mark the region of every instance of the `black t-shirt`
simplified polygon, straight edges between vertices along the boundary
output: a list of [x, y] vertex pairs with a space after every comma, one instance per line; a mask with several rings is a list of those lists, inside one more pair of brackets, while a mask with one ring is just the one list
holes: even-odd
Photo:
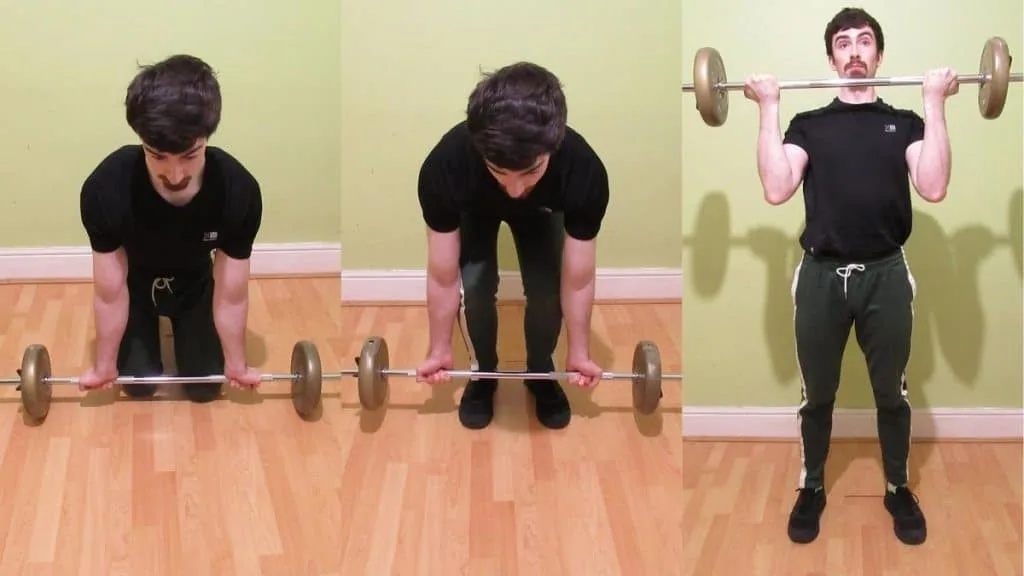
[[207, 146], [202, 188], [186, 206], [175, 206], [165, 201], [152, 186], [145, 164], [144, 151], [138, 144], [119, 148], [103, 159], [83, 183], [80, 198], [81, 219], [93, 250], [100, 253], [108, 253], [124, 247], [131, 266], [158, 273], [169, 273], [209, 265], [211, 251], [216, 249], [235, 259], [249, 259], [262, 216], [262, 199], [258, 182], [235, 158], [219, 148]]
[[527, 198], [515, 199], [508, 196], [488, 170], [481, 154], [473, 147], [465, 121], [457, 124], [444, 135], [431, 151], [421, 166], [418, 182], [418, 194], [423, 218], [431, 229], [438, 232], [452, 232], [459, 228], [461, 214], [469, 213], [502, 219], [533, 211], [540, 207], [563, 213], [566, 233], [573, 238], [584, 241], [594, 239], [600, 230], [609, 200], [609, 186], [607, 172], [599, 157], [581, 135], [567, 127], [563, 145], [551, 155], [546, 171]]
[[906, 154], [907, 146], [924, 138], [924, 120], [913, 111], [897, 109], [878, 98], [874, 103], [853, 104], [845, 103], [836, 98], [828, 106], [796, 114], [786, 132], [783, 142], [800, 146], [809, 157], [803, 185], [805, 208], [805, 229], [800, 239], [801, 246], [810, 253], [828, 257], [848, 259], [872, 259], [892, 254], [901, 248], [910, 236], [912, 225], [911, 193]]

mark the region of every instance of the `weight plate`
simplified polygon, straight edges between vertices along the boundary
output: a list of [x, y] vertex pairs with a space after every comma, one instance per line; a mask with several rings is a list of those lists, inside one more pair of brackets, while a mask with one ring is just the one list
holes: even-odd
[[33, 344], [28, 346], [24, 352], [20, 375], [21, 379], [20, 391], [24, 410], [33, 420], [40, 421], [47, 417], [50, 406], [53, 388], [44, 380], [51, 376], [51, 363], [48, 351], [45, 346], [38, 344]]
[[726, 73], [721, 55], [714, 48], [704, 47], [697, 51], [694, 61], [694, 83], [697, 108], [704, 122], [711, 127], [718, 127], [724, 124], [728, 116], [729, 106], [728, 91], [715, 88], [718, 84], [726, 82]]
[[979, 73], [983, 75], [990, 75], [990, 81], [981, 84], [978, 95], [978, 106], [983, 119], [997, 119], [1003, 111], [1008, 90], [1011, 61], [1007, 44], [1003, 38], [993, 37], [986, 42], [980, 60]]
[[657, 408], [662, 397], [661, 382], [661, 364], [660, 353], [656, 344], [650, 341], [640, 341], [635, 347], [632, 366], [633, 373], [639, 375], [632, 380], [633, 406], [636, 411], [645, 415], [653, 413]]
[[387, 343], [383, 337], [373, 336], [365, 341], [358, 359], [358, 391], [360, 402], [364, 409], [371, 411], [381, 407], [388, 395], [388, 378], [383, 372], [389, 368], [389, 355]]
[[291, 391], [292, 402], [297, 413], [304, 419], [309, 419], [315, 416], [320, 405], [322, 397], [322, 377], [321, 360], [317, 348], [314, 343], [307, 341], [299, 341], [294, 345], [291, 357], [291, 374], [297, 375], [296, 379], [292, 380]]

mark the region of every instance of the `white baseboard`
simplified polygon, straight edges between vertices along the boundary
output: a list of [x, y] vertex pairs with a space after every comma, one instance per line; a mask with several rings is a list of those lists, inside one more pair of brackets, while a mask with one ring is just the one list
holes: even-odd
[[[714, 438], [756, 439], [761, 438], [798, 438], [797, 408], [753, 407], [684, 407], [682, 421], [683, 436], [689, 439], [705, 437]], [[912, 434], [914, 438], [944, 440], [967, 439], [1024, 439], [1024, 410], [992, 408], [936, 408], [914, 410], [912, 418]], [[877, 438], [876, 415], [874, 410], [835, 409], [833, 421], [833, 438]]]
[[[88, 246], [59, 247], [0, 249], [0, 281], [6, 282], [59, 281], [92, 281], [91, 251]], [[339, 275], [341, 268], [341, 243], [327, 243], [311, 242], [300, 243], [258, 244], [254, 246], [251, 262], [251, 272], [254, 277], [279, 276], [310, 276]]]
[[[639, 300], [682, 300], [682, 274], [680, 268], [605, 268], [596, 270], [595, 301]], [[426, 273], [422, 270], [342, 270], [342, 299], [347, 302], [425, 302], [426, 286]], [[502, 300], [523, 300], [522, 281], [519, 273], [514, 271], [502, 271], [500, 275], [498, 298]]]

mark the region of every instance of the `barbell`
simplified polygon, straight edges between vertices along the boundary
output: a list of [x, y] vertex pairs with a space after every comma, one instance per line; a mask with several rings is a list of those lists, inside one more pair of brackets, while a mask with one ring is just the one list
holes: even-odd
[[[717, 290], [723, 281], [731, 249], [739, 247], [755, 248], [755, 241], [746, 235], [734, 235], [731, 227], [729, 205], [725, 194], [709, 194], [703, 198], [697, 211], [696, 221], [692, 234], [684, 237], [684, 244], [691, 248], [690, 264], [693, 271], [691, 275], [702, 293], [711, 293]], [[1016, 193], [1011, 199], [1011, 204], [1007, 213], [1008, 219], [1008, 231], [1003, 234], [992, 234], [990, 238], [993, 244], [1009, 247], [1012, 252], [1014, 265], [1019, 275], [1022, 268], [1022, 241], [1021, 195]], [[788, 243], [795, 255], [799, 255], [799, 245], [795, 243]]]
[[[35, 421], [43, 421], [48, 414], [51, 402], [53, 385], [79, 385], [80, 378], [74, 377], [52, 377], [51, 372], [51, 359], [47, 348], [40, 344], [31, 344], [24, 351], [21, 367], [16, 378], [1, 378], [0, 384], [17, 385], [20, 390], [22, 403], [26, 413]], [[261, 382], [278, 381], [290, 381], [293, 406], [300, 417], [306, 420], [314, 414], [321, 401], [322, 382], [324, 378], [340, 378], [339, 374], [324, 374], [321, 369], [320, 355], [315, 344], [309, 341], [299, 341], [294, 344], [291, 357], [290, 374], [264, 374], [260, 376]], [[112, 382], [121, 385], [158, 384], [177, 384], [222, 383], [228, 380], [222, 375], [205, 376], [175, 376], [119, 377]]]
[[[396, 370], [390, 368], [387, 343], [383, 338], [374, 336], [365, 341], [357, 362], [358, 368], [329, 373], [322, 372], [320, 355], [315, 343], [304, 340], [295, 342], [292, 350], [290, 372], [285, 374], [273, 373], [260, 375], [260, 382], [290, 381], [293, 407], [301, 418], [308, 419], [314, 415], [322, 402], [322, 380], [337, 380], [345, 376], [357, 376], [360, 405], [369, 410], [380, 408], [387, 396], [390, 377], [416, 377], [416, 370]], [[50, 354], [43, 344], [30, 344], [24, 351], [18, 377], [0, 378], [0, 385], [15, 385], [20, 392], [22, 404], [27, 415], [36, 422], [45, 420], [49, 412], [53, 385], [79, 385], [78, 377], [53, 377]], [[681, 374], [662, 374], [660, 351], [655, 343], [641, 340], [635, 347], [631, 373], [602, 373], [602, 380], [632, 380], [633, 408], [643, 414], [650, 414], [658, 407], [662, 395], [661, 380], [682, 380]], [[124, 376], [116, 378], [112, 383], [120, 385], [225, 383], [228, 379], [222, 375], [202, 376]], [[549, 372], [545, 373], [511, 372], [447, 371], [451, 377], [510, 379], [559, 379], [575, 376], [573, 372]]]
[[[357, 377], [359, 399], [363, 408], [371, 411], [380, 408], [386, 401], [389, 390], [389, 377], [416, 378], [416, 369], [390, 369], [389, 351], [386, 339], [374, 335], [365, 340], [355, 369], [342, 369], [340, 374]], [[682, 380], [682, 374], [663, 374], [659, 347], [652, 341], [640, 341], [635, 346], [632, 361], [632, 373], [607, 372], [602, 374], [601, 380], [630, 380], [632, 384], [632, 399], [634, 411], [647, 415], [656, 410], [662, 397], [661, 380]], [[460, 370], [450, 370], [446, 373], [453, 378], [481, 378], [531, 380], [548, 380], [569, 378], [578, 374], [571, 372], [495, 372]]]
[[[682, 91], [695, 93], [696, 107], [705, 123], [712, 127], [722, 126], [727, 120], [729, 109], [729, 91], [744, 89], [744, 82], [728, 82], [722, 55], [714, 47], [702, 47], [696, 53], [693, 65], [694, 83], [683, 85]], [[978, 74], [956, 76], [959, 84], [979, 84], [978, 105], [981, 116], [986, 119], [997, 119], [1001, 114], [1005, 104], [1009, 84], [1024, 82], [1024, 73], [1010, 74], [1012, 59], [1006, 41], [996, 35], [986, 41], [981, 55]], [[841, 78], [822, 80], [779, 81], [779, 89], [808, 89], [862, 86], [907, 86], [924, 84], [924, 76], [857, 78]]]

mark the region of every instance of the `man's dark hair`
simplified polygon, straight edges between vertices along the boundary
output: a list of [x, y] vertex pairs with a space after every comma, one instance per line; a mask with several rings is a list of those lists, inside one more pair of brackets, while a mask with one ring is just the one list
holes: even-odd
[[222, 103], [219, 84], [212, 68], [199, 58], [188, 55], [174, 55], [158, 63], [142, 66], [128, 87], [125, 102], [127, 123], [144, 143], [159, 151], [171, 154], [185, 153], [199, 138], [208, 138], [216, 132], [220, 120]]
[[880, 25], [877, 20], [866, 11], [859, 8], [844, 8], [835, 15], [825, 28], [824, 38], [826, 53], [829, 58], [833, 58], [833, 48], [832, 44], [833, 38], [837, 33], [853, 28], [861, 28], [867, 26], [873, 31], [880, 56], [884, 51], [884, 36]]
[[485, 74], [469, 96], [467, 111], [467, 126], [474, 145], [486, 160], [498, 167], [514, 171], [524, 170], [532, 166], [540, 155], [556, 152], [561, 145], [566, 131], [567, 111], [566, 101], [559, 79], [547, 69], [529, 62], [519, 62], [502, 68], [491, 74]]

